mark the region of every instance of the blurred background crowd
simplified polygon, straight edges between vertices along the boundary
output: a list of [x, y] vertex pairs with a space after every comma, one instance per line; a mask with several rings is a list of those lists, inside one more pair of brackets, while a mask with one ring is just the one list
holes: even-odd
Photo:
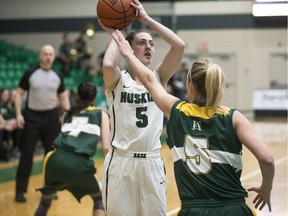
[[[31, 66], [39, 63], [39, 53], [23, 46], [7, 42], [4, 40], [0, 40], [0, 88], [1, 98], [0, 96], [1, 121], [6, 123], [0, 129], [0, 161], [4, 161], [15, 160], [19, 158], [19, 153], [21, 134], [21, 129], [17, 127], [15, 107], [15, 92], [21, 78], [25, 72]], [[73, 40], [70, 36], [69, 32], [63, 32], [62, 37], [62, 41], [57, 49], [58, 53], [53, 66], [57, 71], [63, 74], [64, 78], [65, 87], [70, 99], [71, 104], [75, 103], [76, 97], [77, 86], [80, 82], [89, 80], [97, 86], [98, 92], [95, 105], [107, 109], [107, 105], [105, 97], [105, 89], [103, 84], [102, 62], [105, 50], [96, 56], [90, 51], [87, 45], [87, 32], [81, 31], [78, 37]], [[182, 99], [186, 99], [185, 81], [188, 69], [187, 63], [183, 62], [174, 76], [170, 80], [167, 87], [167, 91]], [[42, 153], [41, 143], [39, 143], [38, 148], [35, 149], [35, 154]], [[23, 105], [25, 106], [26, 97], [24, 97]]]

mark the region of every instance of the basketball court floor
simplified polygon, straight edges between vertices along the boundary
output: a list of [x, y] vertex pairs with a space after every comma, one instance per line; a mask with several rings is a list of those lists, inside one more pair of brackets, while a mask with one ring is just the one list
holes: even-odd
[[[276, 170], [272, 193], [272, 212], [269, 212], [266, 205], [262, 211], [256, 211], [258, 216], [287, 216], [287, 162], [288, 158], [287, 149], [287, 134], [288, 130], [287, 123], [287, 119], [274, 119], [267, 121], [252, 122], [257, 132], [271, 151], [274, 157]], [[2, 163], [0, 163], [0, 216], [32, 216], [39, 201], [40, 197], [40, 193], [35, 191], [36, 188], [41, 187], [42, 183], [42, 177], [40, 171], [41, 170], [42, 156], [35, 156], [34, 162], [33, 173], [30, 180], [27, 196], [27, 203], [17, 203], [14, 201], [15, 191], [15, 183], [14, 178], [18, 161]], [[58, 199], [53, 202], [50, 210], [47, 216], [88, 216], [92, 215], [92, 202], [88, 196], [83, 198], [80, 205], [71, 194], [66, 191], [58, 192]], [[173, 167], [170, 151], [164, 142], [161, 152], [167, 171], [167, 216], [176, 216], [180, 206], [176, 185], [174, 180]], [[261, 185], [261, 175], [258, 163], [254, 156], [244, 148], [243, 155], [243, 166], [242, 181], [245, 188]], [[101, 179], [101, 172], [103, 163], [103, 159], [98, 159], [96, 162], [98, 172], [97, 177]], [[249, 198], [247, 198], [247, 202], [250, 207], [254, 207], [252, 203], [256, 193], [249, 193]], [[36, 167], [39, 171], [35, 171]]]

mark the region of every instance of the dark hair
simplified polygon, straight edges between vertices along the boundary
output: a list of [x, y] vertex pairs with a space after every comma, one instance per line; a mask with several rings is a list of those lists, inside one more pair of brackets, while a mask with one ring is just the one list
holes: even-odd
[[150, 30], [144, 29], [135, 29], [131, 31], [126, 37], [126, 39], [129, 43], [131, 45], [133, 40], [138, 33], [145, 32], [151, 35], [152, 34], [148, 31]]
[[72, 106], [68, 112], [70, 114], [75, 113], [73, 112], [78, 112], [92, 105], [93, 107], [96, 97], [97, 93], [97, 89], [95, 85], [91, 82], [90, 81], [86, 81], [80, 83], [77, 88], [77, 100], [75, 105], [72, 105]]

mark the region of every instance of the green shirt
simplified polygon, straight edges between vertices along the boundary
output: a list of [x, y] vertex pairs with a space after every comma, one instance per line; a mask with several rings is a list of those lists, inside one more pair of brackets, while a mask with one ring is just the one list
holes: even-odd
[[90, 106], [86, 109], [76, 113], [70, 114], [65, 115], [64, 119], [64, 123], [61, 129], [61, 133], [58, 135], [54, 141], [54, 147], [70, 152], [91, 157], [95, 155], [96, 151], [96, 147], [99, 140], [100, 135], [101, 123], [101, 118], [102, 114], [101, 110], [95, 107]]
[[219, 200], [235, 199], [247, 197], [247, 192], [242, 186], [240, 180], [242, 169], [242, 145], [238, 139], [232, 124], [232, 117], [234, 110], [227, 108], [227, 112], [215, 112], [213, 108], [208, 110], [208, 115], [206, 115], [204, 106], [195, 102], [189, 103], [177, 101], [172, 108], [171, 115], [167, 127], [167, 143], [172, 153], [172, 157], [174, 164], [174, 172], [180, 198], [182, 200], [208, 199]]

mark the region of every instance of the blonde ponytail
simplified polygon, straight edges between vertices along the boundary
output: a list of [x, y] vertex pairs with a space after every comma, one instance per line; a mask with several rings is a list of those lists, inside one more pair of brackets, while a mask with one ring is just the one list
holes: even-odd
[[210, 64], [207, 69], [206, 77], [205, 82], [206, 102], [206, 108], [209, 107], [216, 109], [220, 107], [221, 101], [223, 96], [223, 92], [225, 87], [225, 76], [221, 68], [216, 64]]
[[188, 74], [188, 78], [191, 83], [195, 86], [195, 89], [200, 98], [205, 99], [206, 114], [208, 114], [208, 108], [212, 108], [217, 111], [221, 110], [226, 113], [227, 109], [221, 106], [221, 101], [223, 96], [223, 92], [225, 88], [225, 76], [222, 70], [219, 65], [213, 63], [211, 59], [208, 58], [199, 59], [194, 62]]

